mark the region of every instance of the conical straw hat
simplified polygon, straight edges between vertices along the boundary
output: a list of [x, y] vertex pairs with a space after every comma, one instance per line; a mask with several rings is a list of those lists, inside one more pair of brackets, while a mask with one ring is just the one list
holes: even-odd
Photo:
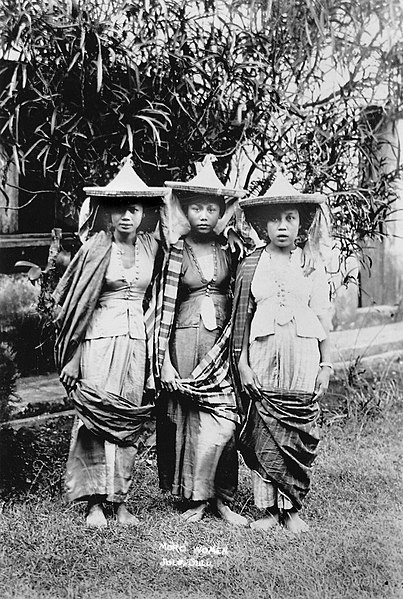
[[313, 194], [302, 193], [295, 189], [282, 173], [278, 169], [274, 182], [264, 196], [250, 197], [240, 200], [240, 206], [245, 209], [260, 206], [278, 204], [297, 204], [302, 203], [315, 204], [319, 204], [325, 201], [325, 195], [317, 193]]
[[196, 176], [187, 182], [169, 181], [165, 181], [164, 185], [177, 191], [190, 193], [230, 197], [243, 197], [246, 192], [242, 189], [231, 189], [224, 186], [217, 176], [213, 167], [211, 157], [209, 154], [205, 158], [199, 171]]
[[163, 187], [149, 187], [137, 174], [133, 168], [130, 155], [125, 160], [123, 165], [115, 177], [106, 186], [92, 187], [84, 187], [84, 191], [88, 195], [96, 197], [129, 197], [136, 197], [165, 196], [167, 193], [167, 189]]

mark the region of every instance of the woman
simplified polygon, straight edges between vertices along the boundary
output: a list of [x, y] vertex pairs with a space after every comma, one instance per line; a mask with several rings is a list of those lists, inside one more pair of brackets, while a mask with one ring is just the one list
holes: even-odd
[[223, 188], [208, 160], [197, 177], [188, 183], [165, 183], [177, 190], [178, 196], [189, 223], [190, 230], [171, 250], [163, 296], [163, 311], [158, 350], [161, 382], [163, 390], [157, 404], [157, 453], [161, 488], [186, 499], [190, 504], [183, 517], [187, 523], [199, 522], [203, 517], [210, 502], [222, 518], [231, 524], [245, 526], [248, 520], [231, 510], [228, 504], [232, 502], [237, 486], [237, 453], [235, 443], [235, 430], [238, 419], [234, 394], [229, 381], [226, 353], [228, 348], [230, 304], [231, 258], [216, 232], [218, 224], [223, 218], [226, 207], [224, 196], [234, 199], [241, 192]]
[[[319, 195], [299, 193], [279, 174], [266, 196], [246, 199], [241, 203], [248, 221], [267, 243], [245, 259], [238, 271], [235, 294], [231, 348], [233, 369], [243, 399], [246, 418], [240, 437], [240, 448], [246, 463], [251, 468], [255, 505], [267, 513], [250, 526], [265, 531], [279, 523], [292, 532], [297, 533], [307, 530], [308, 526], [298, 514], [310, 484], [310, 474], [318, 443], [317, 422], [319, 412], [318, 401], [327, 390], [331, 371], [329, 337], [329, 288], [325, 271], [318, 254], [313, 251], [319, 235], [319, 204], [324, 200]], [[302, 249], [295, 245], [309, 228], [309, 240]]]
[[96, 199], [93, 203], [96, 207], [87, 222], [92, 230], [99, 228], [82, 246], [55, 290], [54, 297], [61, 309], [56, 321], [58, 332], [55, 350], [61, 381], [72, 394], [79, 416], [74, 424], [66, 476], [67, 496], [70, 501], [87, 501], [86, 526], [99, 528], [106, 527], [105, 504], [112, 505], [118, 524], [136, 525], [140, 522], [125, 506], [131, 481], [138, 439], [144, 421], [151, 417], [152, 406], [143, 404], [143, 393], [146, 380], [146, 331], [143, 301], [151, 280], [158, 244], [152, 235], [138, 232], [147, 207], [155, 207], [166, 193], [165, 188], [148, 188], [137, 176], [127, 161], [113, 182], [104, 188], [86, 188], [87, 192]]

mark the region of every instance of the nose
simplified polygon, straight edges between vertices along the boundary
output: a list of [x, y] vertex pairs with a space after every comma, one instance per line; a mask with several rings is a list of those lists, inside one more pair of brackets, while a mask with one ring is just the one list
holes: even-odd
[[122, 216], [122, 218], [126, 219], [130, 219], [131, 221], [132, 217], [132, 213], [127, 209]]
[[203, 208], [201, 212], [200, 213], [200, 218], [203, 220], [207, 220], [207, 217], [208, 213], [207, 208]]
[[286, 217], [281, 217], [281, 219], [279, 225], [279, 229], [286, 229], [287, 227], [287, 222]]

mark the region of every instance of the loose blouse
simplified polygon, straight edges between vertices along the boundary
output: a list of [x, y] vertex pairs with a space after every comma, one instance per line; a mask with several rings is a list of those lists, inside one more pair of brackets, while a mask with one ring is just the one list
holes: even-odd
[[134, 339], [146, 339], [145, 330], [143, 308], [144, 295], [151, 281], [154, 259], [159, 245], [151, 234], [141, 234], [137, 236], [138, 252], [138, 267], [134, 266], [128, 269], [123, 267], [118, 246], [112, 242], [111, 258], [107, 269], [102, 291], [92, 318], [85, 335], [85, 340], [123, 335], [128, 335]]
[[285, 325], [294, 319], [297, 335], [301, 337], [316, 338], [321, 341], [327, 337], [318, 317], [327, 317], [330, 308], [328, 279], [323, 264], [317, 261], [314, 270], [308, 274], [304, 274], [302, 267], [302, 252], [299, 248], [291, 254], [289, 262], [278, 264], [276, 259], [268, 251], [263, 251], [260, 258], [252, 281], [251, 290], [255, 306], [250, 305], [250, 312], [254, 309], [254, 313], [251, 324], [250, 339], [251, 343], [256, 338], [270, 335], [275, 333], [275, 325]]

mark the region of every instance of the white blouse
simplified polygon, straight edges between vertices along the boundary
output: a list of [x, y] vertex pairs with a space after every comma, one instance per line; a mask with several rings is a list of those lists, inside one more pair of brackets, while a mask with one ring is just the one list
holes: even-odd
[[320, 341], [326, 338], [326, 334], [318, 318], [327, 316], [330, 308], [328, 279], [323, 264], [316, 261], [314, 270], [306, 275], [301, 267], [302, 251], [298, 248], [292, 253], [288, 262], [278, 263], [275, 256], [265, 250], [262, 253], [255, 271], [251, 286], [251, 290], [255, 303], [255, 311], [251, 323], [250, 342], [259, 337], [275, 334], [275, 325], [284, 325], [293, 320], [295, 322], [297, 335], [303, 337], [316, 338]]

